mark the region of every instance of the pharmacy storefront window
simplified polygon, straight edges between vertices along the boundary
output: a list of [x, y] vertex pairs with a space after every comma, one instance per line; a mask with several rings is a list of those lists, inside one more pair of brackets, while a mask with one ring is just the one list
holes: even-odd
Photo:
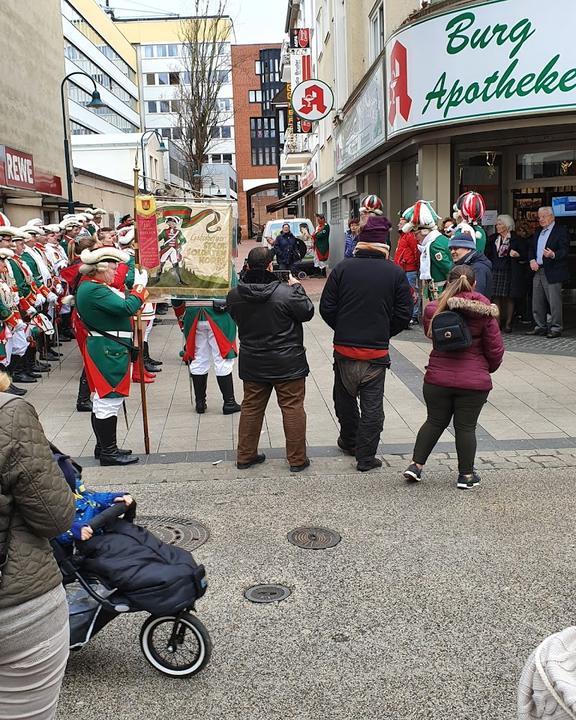
[[561, 150], [523, 153], [516, 156], [516, 180], [532, 180], [545, 178], [568, 177], [574, 178], [576, 175], [576, 151], [572, 149]]

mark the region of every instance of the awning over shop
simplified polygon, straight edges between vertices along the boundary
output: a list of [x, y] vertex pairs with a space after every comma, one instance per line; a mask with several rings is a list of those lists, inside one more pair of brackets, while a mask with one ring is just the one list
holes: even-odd
[[302, 188], [295, 192], [282, 198], [281, 199], [266, 206], [267, 212], [271, 213], [286, 207], [297, 200], [305, 195], [309, 192], [313, 190], [313, 187], [308, 187]]

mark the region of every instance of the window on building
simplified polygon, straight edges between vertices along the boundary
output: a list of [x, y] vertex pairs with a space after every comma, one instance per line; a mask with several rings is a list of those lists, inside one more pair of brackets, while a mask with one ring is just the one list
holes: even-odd
[[158, 85], [168, 85], [169, 83], [169, 73], [158, 73], [157, 75], [158, 81]]
[[172, 85], [179, 85], [180, 83], [180, 73], [176, 72], [170, 72], [169, 75], [169, 84]]
[[231, 127], [229, 126], [222, 126], [221, 129], [221, 137], [224, 139], [230, 139], [231, 137]]
[[159, 102], [160, 112], [162, 113], [166, 113], [170, 112], [170, 106], [169, 101], [161, 101]]
[[[105, 105], [99, 108], [87, 108], [92, 113], [98, 116], [103, 120], [114, 126], [123, 132], [135, 132], [138, 130], [137, 126], [121, 115], [120, 113]], [[69, 99], [86, 108], [92, 98], [92, 94], [79, 87], [72, 81], [68, 83], [68, 95]]]
[[145, 45], [144, 48], [144, 57], [149, 58], [155, 57], [154, 56], [154, 46], [152, 45]]
[[96, 131], [90, 129], [76, 122], [71, 120], [70, 123], [71, 131], [72, 135], [85, 135], [96, 134]]
[[171, 135], [171, 129], [169, 128], [161, 128], [160, 131], [161, 136], [166, 139], [170, 139]]
[[261, 75], [262, 73], [262, 63], [259, 61], [255, 61], [255, 74], [257, 75]]
[[156, 80], [155, 75], [154, 73], [147, 73], [145, 76], [145, 84], [148, 85], [154, 85], [156, 84]]
[[225, 70], [217, 70], [216, 73], [216, 81], [221, 83], [224, 84], [228, 84], [229, 82], [229, 71]]
[[217, 104], [218, 110], [224, 112], [230, 112], [232, 109], [232, 100], [229, 98], [217, 98]]
[[182, 133], [181, 128], [177, 127], [173, 128], [172, 129], [172, 139], [175, 140], [180, 140], [182, 137]]
[[148, 113], [157, 113], [157, 102], [155, 101], [150, 101], [148, 102], [147, 103], [147, 109]]
[[171, 100], [170, 103], [170, 111], [173, 113], [178, 113], [180, 108], [180, 101], [178, 100]]
[[190, 72], [188, 71], [184, 71], [186, 72], [181, 73], [181, 83], [184, 85], [190, 85]]
[[262, 91], [260, 90], [250, 90], [249, 93], [249, 102], [252, 103], [261, 103], [262, 101]]
[[167, 52], [167, 46], [163, 44], [161, 45], [157, 45], [155, 46], [156, 50], [156, 56], [159, 57], [167, 57], [168, 53]]
[[381, 2], [371, 15], [369, 20], [370, 24], [370, 45], [371, 61], [374, 61], [380, 54], [384, 48], [384, 6]]
[[171, 57], [175, 57], [179, 55], [179, 50], [180, 46], [177, 44], [170, 44], [167, 46], [168, 50], [168, 56]]

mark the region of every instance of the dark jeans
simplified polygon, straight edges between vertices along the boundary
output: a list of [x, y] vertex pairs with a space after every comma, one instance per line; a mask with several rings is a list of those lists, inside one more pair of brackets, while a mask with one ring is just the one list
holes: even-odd
[[384, 409], [383, 405], [386, 368], [382, 367], [382, 372], [374, 379], [359, 386], [359, 399], [360, 409], [358, 405], [358, 398], [349, 394], [343, 383], [337, 362], [334, 362], [334, 382], [333, 397], [336, 414], [340, 424], [340, 436], [344, 445], [351, 450], [355, 449], [355, 455], [358, 462], [365, 462], [375, 457], [377, 451], [384, 422]]
[[489, 395], [489, 391], [469, 390], [445, 387], [424, 383], [423, 392], [428, 414], [427, 419], [420, 429], [416, 441], [413, 456], [413, 461], [420, 465], [424, 465], [443, 432], [448, 426], [452, 418], [455, 432], [455, 441], [458, 460], [459, 472], [463, 474], [472, 474], [477, 445], [475, 432], [479, 415]]
[[295, 466], [304, 464], [307, 458], [306, 449], [306, 414], [304, 409], [305, 389], [305, 378], [275, 383], [244, 382], [244, 395], [241, 408], [238, 433], [237, 463], [248, 463], [256, 457], [266, 408], [273, 389], [275, 390], [277, 399], [282, 415], [286, 446], [286, 453], [289, 464]]

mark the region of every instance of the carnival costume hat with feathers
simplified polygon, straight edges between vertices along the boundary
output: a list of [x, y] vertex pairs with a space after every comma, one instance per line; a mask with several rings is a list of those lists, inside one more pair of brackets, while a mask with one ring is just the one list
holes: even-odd
[[429, 201], [419, 200], [412, 206], [408, 208], [402, 213], [402, 217], [407, 221], [401, 231], [405, 233], [416, 231], [429, 231], [437, 229], [438, 222], [441, 218], [435, 211]]
[[361, 213], [369, 213], [380, 216], [384, 214], [383, 211], [383, 204], [381, 199], [377, 195], [373, 194], [365, 197], [362, 201], [359, 211]]
[[456, 221], [461, 224], [463, 230], [470, 232], [471, 229], [477, 240], [481, 238], [482, 234], [474, 229], [474, 225], [479, 224], [486, 210], [486, 204], [482, 195], [474, 191], [469, 191], [460, 195], [453, 207], [454, 212], [453, 216]]

